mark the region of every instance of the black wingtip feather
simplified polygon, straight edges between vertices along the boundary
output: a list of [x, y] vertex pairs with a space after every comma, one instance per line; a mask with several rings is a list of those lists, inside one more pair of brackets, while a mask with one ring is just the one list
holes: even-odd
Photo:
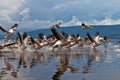
[[87, 36], [91, 42], [95, 42], [94, 41], [88, 32], [87, 31]]

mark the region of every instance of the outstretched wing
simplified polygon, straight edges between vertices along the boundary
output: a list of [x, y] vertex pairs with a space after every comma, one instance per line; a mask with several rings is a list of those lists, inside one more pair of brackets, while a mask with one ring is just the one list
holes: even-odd
[[1, 25], [0, 28], [0, 30], [4, 32], [8, 33], [8, 30], [4, 29]]
[[51, 28], [51, 31], [55, 37], [59, 40], [66, 39], [58, 32], [57, 32], [55, 28]]
[[40, 46], [38, 42], [37, 42], [31, 37], [30, 37], [32, 44], [35, 45]]
[[23, 43], [21, 36], [19, 32], [17, 32], [18, 38], [21, 44]]
[[98, 44], [91, 36], [88, 32], [87, 34], [88, 38], [92, 43]]
[[38, 33], [39, 39], [44, 39], [44, 34], [43, 33], [39, 33], [39, 35]]
[[92, 42], [96, 42], [95, 41], [87, 31], [87, 35], [88, 39]]
[[0, 49], [2, 49], [8, 46], [14, 45], [16, 43], [14, 42], [12, 43], [6, 44], [2, 46], [0, 44]]
[[5, 47], [10, 46], [16, 44], [14, 41], [13, 43], [10, 43], [3, 46]]

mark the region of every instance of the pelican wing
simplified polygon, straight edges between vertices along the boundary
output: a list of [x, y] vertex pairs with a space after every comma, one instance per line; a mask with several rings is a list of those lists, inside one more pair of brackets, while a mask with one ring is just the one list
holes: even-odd
[[57, 32], [55, 28], [51, 28], [51, 31], [55, 37], [59, 40], [66, 39], [58, 32]]
[[0, 28], [0, 30], [4, 32], [8, 33], [8, 30], [4, 29], [1, 25]]
[[30, 37], [32, 44], [33, 42], [34, 47], [35, 45], [39, 46], [41, 45], [37, 42], [31, 37]]
[[0, 44], [0, 49], [2, 49], [8, 46], [14, 45], [16, 43], [14, 42], [12, 43], [11, 43], [1, 46]]
[[39, 35], [38, 33], [39, 39], [44, 39], [44, 34], [43, 33], [39, 33]]
[[92, 42], [96, 42], [95, 41], [88, 32], [87, 35], [88, 39]]
[[3, 46], [5, 47], [10, 46], [15, 44], [15, 42], [14, 42], [12, 43], [10, 43]]
[[18, 38], [21, 44], [23, 43], [23, 41], [19, 32], [17, 32]]
[[89, 33], [87, 33], [88, 38], [91, 42], [96, 44], [97, 45], [99, 44], [91, 37]]

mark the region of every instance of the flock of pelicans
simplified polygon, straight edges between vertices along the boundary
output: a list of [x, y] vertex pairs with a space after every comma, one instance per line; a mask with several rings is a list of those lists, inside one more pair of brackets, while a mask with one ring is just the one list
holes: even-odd
[[[56, 31], [60, 28], [61, 22], [59, 22], [50, 27], [50, 28], [52, 35], [49, 35], [47, 36], [42, 33], [38, 33], [39, 37], [34, 39], [34, 38], [26, 33], [27, 32], [22, 33], [18, 32], [17, 29], [18, 24], [14, 24], [9, 30], [7, 30], [1, 26], [0, 25], [0, 30], [6, 33], [5, 39], [3, 40], [3, 44], [0, 45], [0, 51], [8, 50], [15, 51], [25, 51], [25, 53], [21, 54], [20, 55], [18, 68], [20, 68], [23, 63], [24, 68], [25, 67], [27, 67], [27, 60], [29, 63], [28, 53], [27, 55], [26, 50], [31, 50], [35, 51], [33, 55], [32, 54], [32, 58], [33, 56], [30, 67], [31, 66], [32, 67], [37, 64], [40, 58], [44, 63], [45, 59], [44, 54], [39, 54], [38, 55], [37, 50], [42, 50], [40, 49], [45, 48], [46, 51], [47, 49], [47, 48], [51, 51], [59, 51], [64, 49], [66, 50], [70, 50], [70, 52], [73, 48], [73, 46], [76, 46], [84, 48], [84, 46], [88, 46], [94, 50], [99, 46], [102, 44], [104, 45], [109, 41], [106, 36], [101, 37], [99, 32], [96, 32], [94, 36], [91, 36], [90, 33], [87, 32], [85, 38], [81, 37], [79, 33], [77, 34], [73, 34], [71, 35], [63, 31], [62, 32]], [[58, 60], [59, 64], [61, 64], [55, 74], [54, 76], [53, 74], [53, 79], [56, 80], [56, 78], [60, 77], [60, 75], [64, 74], [64, 72], [68, 69], [72, 70], [70, 71], [75, 71], [75, 69], [73, 67], [69, 66], [68, 65], [70, 65], [70, 57], [69, 57], [65, 55], [58, 54]], [[102, 54], [98, 54], [97, 52], [93, 52], [96, 53], [91, 55], [89, 53], [88, 55], [88, 61], [86, 66], [84, 67], [83, 68], [83, 73], [88, 73], [89, 69], [94, 59], [97, 63], [99, 58]], [[8, 57], [4, 57], [4, 63], [7, 69], [12, 71], [11, 73], [15, 78], [17, 75], [18, 69], [15, 68], [10, 62]], [[82, 23], [81, 26], [83, 30], [85, 29], [92, 28], [95, 26], [89, 25], [84, 24], [86, 23]], [[17, 33], [17, 37], [15, 39], [11, 39], [11, 35], [12, 36], [15, 31]], [[77, 54], [75, 55], [78, 57], [80, 57]], [[1, 71], [1, 73], [4, 73], [4, 71]], [[67, 63], [67, 67], [66, 64], [66, 62]], [[89, 50], [87, 51], [89, 52]]]
[[[52, 35], [49, 35], [47, 36], [42, 33], [37, 34], [40, 36], [38, 38], [34, 39], [29, 35], [25, 32], [21, 33], [17, 31], [17, 28], [18, 24], [14, 24], [9, 30], [7, 30], [1, 26], [0, 25], [0, 30], [6, 33], [5, 40], [4, 38], [3, 44], [0, 45], [0, 50], [2, 50], [6, 48], [13, 50], [13, 49], [16, 50], [28, 50], [26, 49], [38, 50], [46, 46], [49, 46], [49, 50], [51, 50], [52, 51], [65, 49], [72, 50], [72, 47], [75, 45], [81, 46], [88, 45], [94, 49], [98, 46], [109, 41], [106, 36], [102, 37], [99, 34], [99, 32], [96, 32], [95, 36], [93, 38], [87, 31], [86, 36], [87, 37], [83, 38], [81, 37], [79, 33], [77, 34], [73, 34], [71, 35], [63, 31], [62, 32], [58, 32], [56, 28], [60, 29], [61, 22], [59, 22], [57, 23], [51, 27], [50, 28]], [[93, 26], [91, 25], [87, 25], [84, 23], [82, 23], [82, 29], [93, 28]], [[17, 35], [16, 39], [14, 40], [11, 39], [11, 35], [16, 31]]]

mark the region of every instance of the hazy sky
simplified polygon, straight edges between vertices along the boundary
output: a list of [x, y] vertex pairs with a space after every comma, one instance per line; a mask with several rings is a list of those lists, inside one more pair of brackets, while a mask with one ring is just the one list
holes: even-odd
[[109, 24], [120, 24], [120, 0], [0, 0], [0, 25], [5, 27], [8, 28], [15, 23], [19, 23], [19, 28], [23, 29], [30, 28], [36, 29], [47, 28], [51, 26], [53, 24], [59, 21], [62, 21], [63, 23], [62, 27], [63, 26], [76, 25], [81, 25], [81, 22], [84, 22], [88, 24], [98, 24], [96, 25], [102, 24], [100, 25]]

